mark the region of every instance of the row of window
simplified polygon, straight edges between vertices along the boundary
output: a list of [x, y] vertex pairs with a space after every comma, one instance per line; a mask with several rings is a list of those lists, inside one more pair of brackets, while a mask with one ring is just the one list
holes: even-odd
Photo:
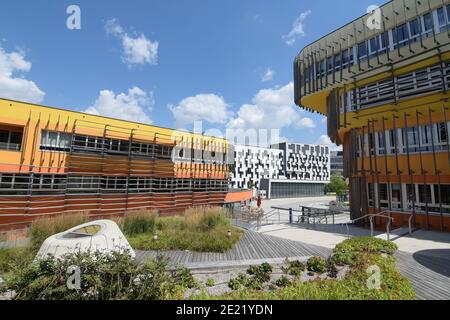
[[341, 94], [341, 113], [354, 111], [378, 105], [386, 104], [405, 99], [422, 94], [437, 92], [450, 89], [450, 61], [444, 63], [421, 69], [416, 71], [366, 85]]
[[[40, 150], [69, 152], [72, 151], [77, 152], [115, 154], [129, 155], [147, 157], [159, 159], [170, 159], [174, 150], [173, 146], [132, 141], [92, 136], [80, 135], [79, 134], [73, 135], [67, 133], [50, 131], [43, 130], [41, 134], [41, 143]], [[178, 148], [174, 156], [174, 160], [182, 161], [193, 160], [200, 155], [203, 159], [203, 163], [223, 163], [226, 159], [226, 154], [218, 153], [214, 151], [185, 152], [184, 148]]]
[[224, 180], [188, 179], [137, 177], [107, 176], [78, 176], [54, 175], [38, 174], [34, 175], [22, 174], [0, 174], [0, 193], [7, 191], [22, 191], [45, 192], [58, 191], [62, 192], [66, 191], [70, 193], [81, 192], [97, 192], [101, 190], [104, 192], [123, 192], [127, 190], [128, 185], [128, 192], [162, 192], [167, 193], [181, 191], [227, 191], [228, 181]]
[[450, 27], [450, 4], [418, 17], [393, 29], [387, 31], [368, 40], [363, 41], [359, 43], [354, 47], [345, 49], [340, 52], [335, 52], [327, 58], [310, 65], [312, 66], [305, 68], [303, 75], [305, 83], [312, 82], [313, 79], [318, 79], [334, 72], [347, 68], [371, 58], [387, 52], [392, 51], [423, 39], [448, 30]]
[[374, 202], [374, 195], [381, 209], [387, 209], [391, 208], [395, 210], [399, 210], [411, 212], [413, 209], [417, 212], [429, 212], [440, 213], [441, 207], [443, 213], [450, 213], [450, 185], [446, 184], [385, 184], [367, 183], [367, 189], [368, 203], [370, 207], [377, 206]]
[[389, 155], [413, 153], [438, 151], [448, 150], [449, 144], [448, 135], [450, 122], [443, 122], [430, 125], [421, 125], [417, 127], [399, 128], [395, 130], [390, 130], [366, 133], [362, 136], [358, 136], [358, 157], [362, 156], [361, 149], [366, 157], [375, 155]]

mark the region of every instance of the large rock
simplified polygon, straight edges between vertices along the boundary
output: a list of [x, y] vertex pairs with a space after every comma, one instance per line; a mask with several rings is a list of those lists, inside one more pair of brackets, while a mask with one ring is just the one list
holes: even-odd
[[41, 259], [50, 255], [59, 258], [68, 253], [83, 252], [91, 252], [100, 251], [106, 253], [117, 251], [122, 252], [128, 251], [131, 257], [135, 258], [135, 253], [120, 229], [114, 221], [108, 220], [97, 220], [80, 225], [61, 233], [56, 234], [50, 237], [45, 240], [37, 254], [36, 259]]

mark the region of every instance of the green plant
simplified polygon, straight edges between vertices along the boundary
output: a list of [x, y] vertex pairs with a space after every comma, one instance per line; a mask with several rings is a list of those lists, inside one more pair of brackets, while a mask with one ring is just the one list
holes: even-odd
[[66, 214], [56, 216], [52, 218], [46, 218], [34, 220], [31, 225], [29, 232], [32, 250], [36, 252], [41, 246], [44, 241], [49, 237], [53, 235], [67, 230], [81, 224], [85, 223], [89, 221], [87, 214], [80, 212], [82, 213]]
[[[382, 255], [380, 251], [366, 252], [354, 252], [353, 262], [349, 267], [348, 271], [343, 279], [316, 279], [312, 281], [303, 282], [297, 281], [274, 290], [268, 291], [254, 290], [247, 287], [217, 297], [213, 297], [207, 294], [202, 294], [192, 298], [197, 299], [246, 300], [411, 300], [415, 298], [414, 290], [411, 284], [396, 268], [395, 258], [391, 255]], [[367, 268], [374, 265], [378, 266], [383, 276], [380, 289], [370, 289], [367, 285]], [[356, 247], [364, 247], [365, 240], [356, 238], [353, 240]], [[280, 280], [280, 284], [284, 282], [286, 280]]]
[[352, 264], [354, 259], [355, 253], [361, 252], [378, 253], [385, 253], [391, 255], [397, 250], [397, 244], [382, 239], [370, 237], [356, 237], [354, 238], [348, 239], [337, 245], [333, 250], [333, 255], [331, 259], [335, 263], [339, 265], [348, 264]]
[[243, 287], [247, 287], [249, 285], [250, 281], [250, 279], [244, 274], [241, 273], [235, 278], [230, 279], [228, 283], [228, 287], [233, 290], [239, 290]]
[[[200, 252], [225, 252], [231, 249], [243, 234], [243, 231], [232, 226], [226, 217], [226, 213], [224, 209], [219, 207], [201, 207], [199, 208], [192, 208], [186, 211], [185, 215], [172, 217], [156, 217], [154, 221], [154, 227], [158, 237], [158, 241], [153, 241], [153, 232], [141, 233], [130, 235], [126, 230], [125, 235], [133, 248], [143, 250], [188, 250]], [[229, 230], [231, 231], [231, 237], [226, 236]]]
[[290, 285], [291, 283], [289, 279], [285, 276], [284, 276], [280, 277], [280, 278], [276, 280], [275, 285], [278, 287], [286, 287]]
[[208, 278], [206, 282], [206, 286], [208, 287], [212, 287], [215, 286], [215, 280], [211, 278]]
[[137, 212], [129, 212], [125, 214], [121, 227], [123, 232], [128, 235], [132, 235], [148, 233], [154, 233], [155, 229], [156, 212], [150, 211], [141, 211]]
[[305, 269], [305, 264], [298, 260], [293, 261], [289, 261], [287, 258], [286, 261], [287, 266], [284, 266], [281, 268], [284, 273], [287, 274], [297, 277], [298, 277], [303, 273]]
[[264, 263], [259, 266], [250, 266], [247, 271], [248, 274], [253, 276], [254, 279], [261, 283], [264, 283], [270, 280], [271, 276], [271, 274], [273, 270], [271, 265], [267, 263]]
[[21, 267], [28, 264], [34, 259], [34, 252], [27, 247], [18, 247], [14, 248], [6, 248], [0, 249], [0, 274], [8, 272], [12, 270], [15, 266]]
[[338, 195], [343, 195], [348, 188], [348, 187], [343, 177], [339, 174], [336, 174], [331, 177], [331, 179], [330, 183], [325, 186], [325, 193], [335, 193]]
[[321, 257], [315, 256], [313, 256], [307, 260], [307, 265], [306, 263], [307, 270], [311, 272], [323, 273], [327, 270], [326, 269], [327, 264], [325, 259]]
[[[21, 268], [14, 268], [5, 278], [7, 290], [14, 290], [16, 294], [15, 299], [28, 300], [141, 300], [147, 300], [181, 298], [186, 286], [186, 271], [174, 272], [182, 276], [173, 276], [173, 272], [169, 268], [169, 261], [159, 256], [153, 260], [149, 260], [139, 265], [134, 262], [126, 252], [121, 253], [115, 252], [108, 254], [100, 252], [67, 254], [59, 260], [50, 256]], [[79, 289], [75, 290], [69, 289], [66, 284], [69, 275], [67, 270], [71, 266], [77, 266], [80, 270], [81, 280]]]
[[189, 269], [185, 267], [181, 268], [175, 272], [175, 278], [178, 284], [179, 284], [189, 289], [198, 287], [198, 284], [196, 280]]

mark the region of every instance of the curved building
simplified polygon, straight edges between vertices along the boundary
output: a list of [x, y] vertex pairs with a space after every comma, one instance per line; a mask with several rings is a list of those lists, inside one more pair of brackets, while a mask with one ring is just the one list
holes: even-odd
[[[344, 148], [344, 175], [350, 180], [351, 218], [357, 218], [375, 212], [394, 218], [394, 226], [406, 226], [410, 220], [418, 228], [450, 231], [450, 149], [449, 130], [450, 120], [449, 99], [450, 79], [450, 2], [446, 0], [394, 0], [338, 29], [307, 46], [299, 53], [294, 62], [295, 100], [300, 107], [328, 116], [328, 134], [331, 140]], [[388, 218], [379, 218], [377, 224], [385, 224]]]

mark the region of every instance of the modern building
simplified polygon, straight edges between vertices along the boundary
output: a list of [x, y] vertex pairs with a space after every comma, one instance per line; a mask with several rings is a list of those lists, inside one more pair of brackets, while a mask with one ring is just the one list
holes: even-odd
[[98, 217], [142, 209], [155, 209], [164, 214], [178, 213], [187, 207], [205, 205], [221, 205], [228, 201], [237, 202], [241, 200], [238, 194], [228, 194], [229, 167], [227, 158], [229, 153], [227, 140], [197, 135], [149, 125], [14, 101], [0, 99], [0, 227], [10, 226], [15, 227], [29, 223], [32, 219], [64, 213], [82, 211]]
[[343, 173], [343, 151], [331, 151], [330, 156], [330, 167], [331, 175], [337, 174], [342, 175]]
[[[392, 218], [394, 226], [406, 226], [410, 220], [418, 228], [450, 230], [450, 143], [449, 138], [450, 40], [450, 4], [448, 0], [394, 0], [385, 4], [378, 9], [351, 22], [305, 47], [297, 56], [294, 63], [295, 103], [301, 107], [327, 116], [329, 138], [344, 148], [344, 176], [349, 179], [350, 187], [351, 215], [353, 219], [377, 212]], [[376, 223], [385, 225], [388, 218], [379, 217]]]
[[289, 198], [324, 195], [324, 187], [330, 180], [330, 155], [328, 146], [299, 144], [293, 143], [282, 143], [265, 148], [237, 145], [234, 146], [235, 152], [235, 164], [231, 171], [231, 188], [246, 188], [250, 185], [263, 192], [267, 198]]

